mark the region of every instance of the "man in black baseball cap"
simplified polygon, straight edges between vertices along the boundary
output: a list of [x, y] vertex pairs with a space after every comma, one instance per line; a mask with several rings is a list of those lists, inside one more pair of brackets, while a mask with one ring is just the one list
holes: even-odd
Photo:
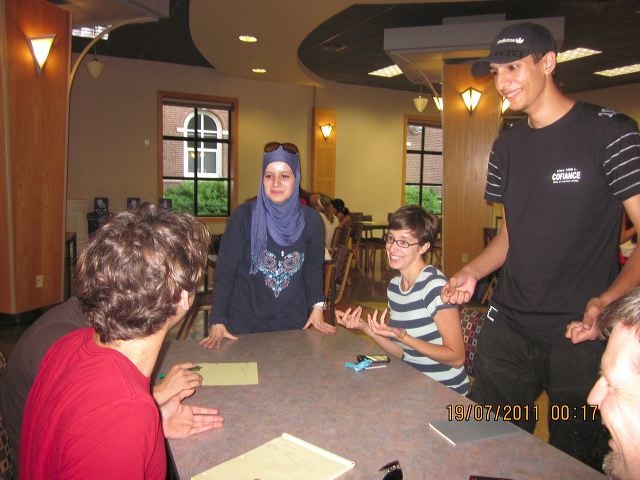
[[522, 59], [532, 54], [536, 54], [543, 55], [550, 51], [557, 53], [556, 45], [553, 37], [550, 31], [541, 25], [528, 22], [522, 23], [512, 24], [504, 28], [494, 39], [491, 45], [490, 54], [486, 57], [473, 63], [472, 68], [472, 74], [476, 77], [480, 77], [488, 74], [490, 70], [490, 63], [502, 64], [511, 62]]
[[[593, 323], [601, 310], [640, 282], [640, 249], [636, 249], [621, 272], [617, 260], [622, 204], [637, 230], [640, 226], [640, 134], [634, 120], [608, 109], [576, 101], [563, 93], [555, 81], [556, 45], [548, 29], [530, 22], [507, 25], [494, 39], [489, 56], [474, 62], [471, 72], [478, 77], [491, 72], [497, 91], [510, 102], [511, 110], [527, 113], [527, 118], [502, 133], [492, 147], [488, 163], [485, 200], [503, 205], [502, 227], [486, 249], [451, 277], [441, 290], [442, 302], [458, 304], [468, 302], [479, 280], [500, 268], [499, 282], [490, 301], [475, 360], [475, 378], [469, 397], [480, 404], [533, 411], [539, 393], [548, 391], [550, 444], [598, 469], [607, 450], [607, 434], [600, 425], [598, 415], [578, 415], [574, 412], [596, 412], [586, 401], [591, 385], [596, 381], [604, 346]], [[532, 433], [536, 418], [523, 416], [513, 422]], [[562, 418], [559, 411], [571, 412]]]

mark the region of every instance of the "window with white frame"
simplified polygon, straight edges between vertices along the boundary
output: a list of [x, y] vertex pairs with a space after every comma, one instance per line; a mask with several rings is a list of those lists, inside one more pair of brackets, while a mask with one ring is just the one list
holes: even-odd
[[[194, 175], [194, 164], [198, 167], [198, 176], [203, 177], [219, 177], [221, 174], [221, 154], [222, 144], [218, 142], [211, 143], [206, 140], [197, 142], [194, 138], [211, 139], [215, 139], [228, 137], [228, 132], [224, 132], [220, 120], [215, 113], [207, 110], [199, 110], [197, 114], [191, 112], [185, 119], [183, 127], [178, 128], [178, 132], [190, 139], [184, 145], [184, 177], [190, 177]], [[198, 162], [194, 161], [198, 155]]]

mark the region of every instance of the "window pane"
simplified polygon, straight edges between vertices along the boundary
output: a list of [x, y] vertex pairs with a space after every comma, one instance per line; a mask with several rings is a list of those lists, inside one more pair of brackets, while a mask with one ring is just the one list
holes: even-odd
[[198, 208], [197, 215], [206, 216], [224, 216], [228, 215], [228, 207], [227, 203], [228, 195], [228, 181], [198, 180]]
[[425, 145], [424, 149], [428, 151], [433, 151], [442, 152], [443, 146], [442, 133], [442, 129], [440, 128], [425, 126]]
[[441, 155], [424, 155], [423, 176], [423, 183], [430, 183], [443, 184], [443, 164]]
[[[165, 177], [184, 176], [184, 171], [183, 167], [184, 159], [184, 141], [163, 140], [163, 176]], [[193, 171], [193, 163], [191, 159], [190, 166], [192, 173]]]
[[162, 132], [164, 136], [184, 136], [184, 121], [188, 116], [193, 114], [193, 108], [183, 106], [169, 105], [163, 105]]
[[421, 155], [417, 154], [407, 153], [406, 158], [406, 183], [420, 183], [420, 161]]
[[217, 127], [215, 122], [212, 117], [206, 114], [202, 114], [203, 120], [203, 130], [204, 132], [209, 131], [217, 131]]
[[208, 152], [200, 152], [200, 168], [199, 172], [211, 174], [217, 173], [216, 162], [216, 152]]
[[427, 210], [427, 212], [439, 215], [442, 213], [442, 187], [428, 186], [430, 187], [423, 187], [422, 192], [422, 201], [421, 205]]
[[407, 143], [406, 148], [409, 150], [422, 150], [422, 136], [423, 126], [418, 124], [409, 124], [408, 128], [407, 139]]
[[194, 196], [194, 180], [169, 180], [165, 179], [163, 182], [163, 197], [172, 199], [172, 209], [175, 211], [193, 214]]

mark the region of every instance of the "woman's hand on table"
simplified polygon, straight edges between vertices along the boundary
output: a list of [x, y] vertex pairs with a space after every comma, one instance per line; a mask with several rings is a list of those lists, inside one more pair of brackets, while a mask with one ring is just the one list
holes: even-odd
[[323, 333], [328, 334], [332, 334], [336, 332], [336, 328], [329, 324], [324, 321], [323, 309], [313, 308], [309, 316], [308, 320], [303, 328], [304, 329], [310, 328], [312, 326], [317, 330]]
[[226, 338], [230, 340], [237, 340], [238, 338], [230, 333], [227, 329], [225, 325], [221, 324], [214, 324], [209, 327], [209, 335], [198, 343], [208, 349], [214, 348], [218, 349], [222, 342], [222, 340]]
[[172, 398], [175, 395], [184, 390], [193, 390], [201, 385], [202, 381], [202, 376], [196, 372], [189, 370], [197, 365], [189, 361], [185, 363], [177, 364], [172, 366], [161, 381], [154, 385], [153, 390], [153, 398], [160, 407]]

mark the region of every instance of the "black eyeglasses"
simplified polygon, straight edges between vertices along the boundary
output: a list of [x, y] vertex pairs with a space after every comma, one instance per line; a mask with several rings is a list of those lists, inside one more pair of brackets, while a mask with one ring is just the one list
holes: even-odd
[[399, 247], [404, 248], [408, 248], [408, 247], [420, 244], [420, 242], [412, 243], [407, 242], [409, 241], [403, 240], [397, 240], [390, 234], [384, 234], [383, 239], [387, 244], [391, 244], [396, 243]]
[[264, 149], [264, 153], [269, 153], [274, 151], [281, 147], [287, 152], [293, 154], [298, 154], [299, 152], [298, 148], [295, 144], [291, 143], [268, 142], [270, 143], [265, 144]]
[[381, 472], [386, 473], [382, 480], [403, 480], [403, 473], [399, 461], [395, 460], [385, 465], [378, 470]]

